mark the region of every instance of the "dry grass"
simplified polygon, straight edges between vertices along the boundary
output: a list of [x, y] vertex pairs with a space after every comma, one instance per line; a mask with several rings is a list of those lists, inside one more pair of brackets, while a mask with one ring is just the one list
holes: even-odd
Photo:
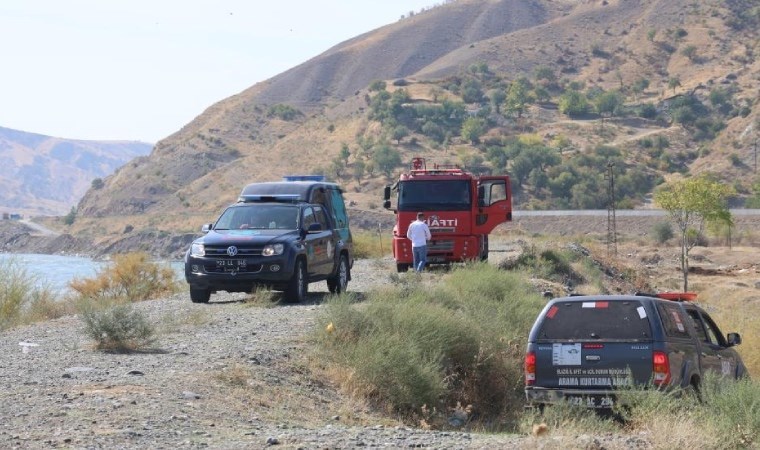
[[70, 286], [77, 294], [80, 299], [98, 300], [103, 302], [124, 301], [131, 302], [156, 298], [175, 292], [180, 288], [172, 268], [151, 261], [148, 255], [140, 252], [126, 254], [114, 255], [113, 260], [107, 267], [100, 269], [94, 278], [75, 279], [70, 282]]

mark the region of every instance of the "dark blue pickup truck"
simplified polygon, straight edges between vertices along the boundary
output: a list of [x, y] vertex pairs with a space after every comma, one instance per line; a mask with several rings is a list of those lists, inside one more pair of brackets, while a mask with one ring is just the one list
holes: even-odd
[[285, 181], [248, 184], [242, 191], [237, 202], [224, 210], [215, 223], [203, 225], [202, 231], [206, 234], [194, 241], [185, 256], [185, 279], [189, 285], [191, 302], [208, 303], [211, 294], [218, 291], [237, 292], [251, 292], [259, 286], [283, 291], [286, 300], [300, 302], [306, 298], [309, 283], [326, 280], [330, 293], [345, 293], [353, 261], [353, 242], [341, 189], [338, 185], [308, 176], [287, 177]]
[[691, 293], [665, 293], [667, 294], [575, 296], [552, 299], [543, 309], [531, 330], [525, 360], [525, 391], [529, 405], [542, 405], [563, 401], [594, 408], [612, 408], [616, 399], [616, 391], [634, 385], [648, 385], [666, 389], [680, 388], [697, 390], [707, 371], [735, 379], [747, 376], [747, 372], [740, 356], [733, 347], [741, 343], [741, 336], [735, 332], [724, 336], [712, 318], [701, 308], [690, 300], [695, 296]]

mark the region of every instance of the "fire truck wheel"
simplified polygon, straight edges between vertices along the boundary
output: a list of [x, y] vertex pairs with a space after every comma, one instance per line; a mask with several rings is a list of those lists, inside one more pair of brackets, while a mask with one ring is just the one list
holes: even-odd
[[397, 271], [398, 273], [402, 273], [407, 272], [409, 268], [409, 264], [399, 263], [397, 263]]

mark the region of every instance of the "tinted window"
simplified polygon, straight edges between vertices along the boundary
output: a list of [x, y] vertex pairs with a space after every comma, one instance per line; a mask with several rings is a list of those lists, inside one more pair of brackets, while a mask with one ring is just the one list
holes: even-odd
[[555, 303], [545, 314], [538, 337], [539, 340], [548, 339], [555, 340], [592, 340], [597, 339], [612, 340], [621, 339], [630, 340], [651, 338], [651, 330], [648, 316], [641, 302], [635, 301], [574, 301]]
[[314, 208], [316, 221], [317, 222], [321, 224], [323, 230], [327, 230], [330, 229], [329, 223], [325, 212], [324, 209], [320, 208]]
[[692, 309], [687, 309], [687, 312], [691, 318], [694, 329], [698, 339], [704, 342], [710, 342], [708, 338], [703, 324], [701, 318], [696, 310]]
[[673, 337], [690, 338], [687, 327], [689, 322], [683, 314], [679, 305], [674, 304], [658, 303], [658, 310], [666, 335]]
[[313, 223], [316, 223], [316, 219], [314, 215], [313, 209], [310, 207], [304, 209], [303, 214], [303, 228], [306, 229]]
[[708, 337], [710, 341], [713, 345], [717, 345], [725, 347], [727, 344], [720, 330], [715, 323], [706, 312], [701, 313], [705, 325]]

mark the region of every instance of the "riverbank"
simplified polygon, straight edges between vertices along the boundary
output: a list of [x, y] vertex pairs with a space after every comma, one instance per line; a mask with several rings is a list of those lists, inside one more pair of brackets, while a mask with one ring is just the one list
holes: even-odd
[[[19, 221], [3, 220], [0, 224], [0, 251], [8, 253], [33, 253], [81, 256], [102, 259], [112, 254], [139, 251], [146, 252], [156, 259], [181, 261], [192, 241], [202, 233], [173, 233], [156, 230], [133, 230], [109, 237], [107, 245], [95, 245], [92, 239], [63, 232], [58, 234], [41, 233]], [[656, 212], [635, 211], [638, 215], [631, 215], [621, 211], [612, 223], [606, 213], [583, 211], [578, 212], [566, 211], [516, 211], [513, 220], [497, 227], [493, 234], [504, 236], [540, 236], [593, 237], [605, 241], [613, 223], [619, 241], [645, 239], [654, 243], [654, 229], [656, 224], [668, 221], [667, 217]], [[760, 244], [760, 211], [756, 210], [739, 210], [733, 217], [734, 225], [731, 231], [731, 245], [755, 246]], [[393, 214], [385, 211], [371, 211], [349, 210], [352, 229], [356, 232], [363, 231], [375, 233], [379, 231], [390, 240], [393, 226]], [[727, 244], [728, 235], [713, 239], [721, 245]]]

